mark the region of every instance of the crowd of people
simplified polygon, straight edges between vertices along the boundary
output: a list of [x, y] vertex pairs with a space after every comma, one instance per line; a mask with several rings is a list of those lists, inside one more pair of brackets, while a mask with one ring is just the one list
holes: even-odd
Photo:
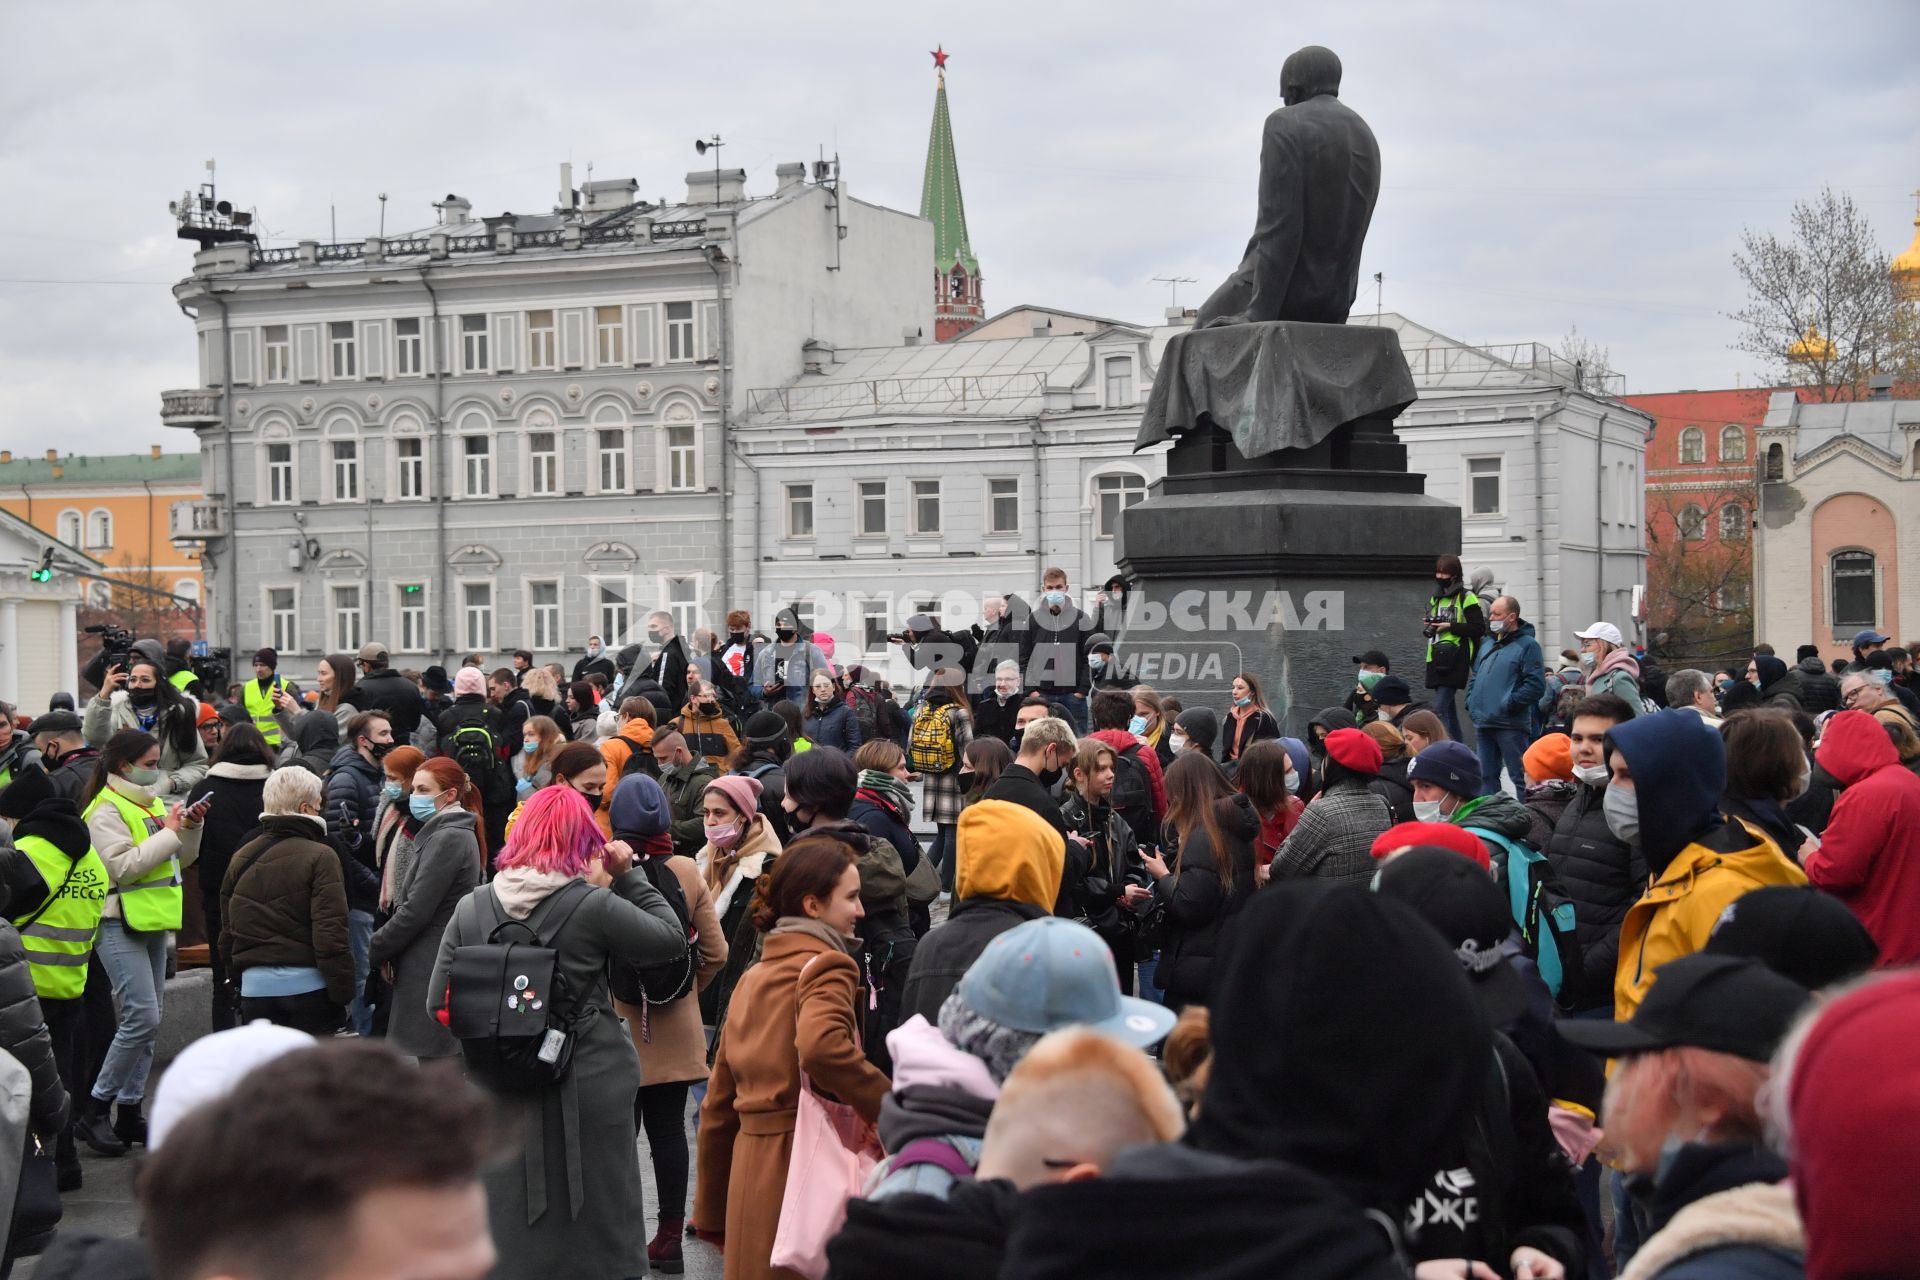
[[[763, 637], [744, 611], [683, 638], [665, 611], [614, 653], [594, 636], [570, 671], [532, 658], [402, 672], [379, 642], [324, 659], [305, 690], [262, 648], [246, 683], [213, 691], [156, 641], [89, 669], [97, 694], [30, 719], [0, 703], [0, 892], [0, 1044], [33, 1074], [29, 1154], [45, 1149], [63, 1191], [83, 1184], [82, 1146], [105, 1158], [143, 1146], [143, 1241], [59, 1238], [37, 1274], [268, 1277], [297, 1254], [313, 1276], [625, 1277], [683, 1270], [693, 1240], [722, 1250], [725, 1276], [1191, 1276], [1746, 1277], [1916, 1274], [1920, 1075], [1906, 1046], [1920, 1003], [1920, 681], [1909, 653], [1866, 631], [1837, 673], [1808, 645], [1791, 669], [1764, 644], [1736, 669], [1663, 671], [1605, 621], [1575, 632], [1551, 669], [1518, 600], [1439, 557], [1419, 691], [1375, 648], [1295, 738], [1255, 672], [1233, 672], [1214, 707], [1127, 682], [1124, 579], [1084, 611], [1056, 569], [1033, 600], [992, 597], [970, 631], [915, 614], [896, 637], [913, 681], [899, 692], [783, 610]], [[147, 1099], [171, 953], [193, 897], [210, 948], [213, 1023]]]

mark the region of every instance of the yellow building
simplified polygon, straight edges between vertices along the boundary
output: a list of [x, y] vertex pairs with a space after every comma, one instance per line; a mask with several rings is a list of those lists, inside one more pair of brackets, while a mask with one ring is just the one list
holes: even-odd
[[[75, 456], [48, 449], [43, 456], [29, 458], [0, 449], [0, 508], [104, 565], [103, 574], [198, 601], [204, 600], [204, 585], [197, 550], [178, 551], [169, 538], [172, 505], [202, 496], [200, 456], [196, 453], [165, 453], [156, 444], [147, 454]], [[92, 583], [83, 598], [93, 609], [154, 609], [159, 602], [127, 592], [114, 592], [107, 583]]]

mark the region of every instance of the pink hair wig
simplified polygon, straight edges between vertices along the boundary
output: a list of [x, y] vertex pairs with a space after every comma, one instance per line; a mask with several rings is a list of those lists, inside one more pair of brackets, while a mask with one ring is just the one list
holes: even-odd
[[602, 850], [604, 839], [594, 821], [592, 811], [583, 795], [567, 786], [555, 785], [540, 789], [525, 803], [495, 864], [499, 870], [518, 866], [579, 876]]

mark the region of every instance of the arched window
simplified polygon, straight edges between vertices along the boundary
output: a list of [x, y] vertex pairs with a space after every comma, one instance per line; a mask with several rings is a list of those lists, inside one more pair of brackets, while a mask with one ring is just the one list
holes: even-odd
[[175, 596], [185, 600], [198, 601], [200, 597], [200, 582], [195, 579], [182, 579], [175, 582], [172, 592]]
[[113, 537], [113, 521], [111, 513], [104, 509], [96, 509], [89, 513], [87, 525], [87, 549], [106, 549], [112, 547]]
[[1784, 479], [1784, 450], [1782, 444], [1774, 443], [1768, 446], [1765, 462], [1765, 480], [1770, 481], [1780, 481]]
[[1683, 430], [1680, 436], [1679, 459], [1680, 463], [1703, 463], [1705, 459], [1705, 435], [1702, 429], [1696, 426], [1689, 426]]
[[1719, 461], [1724, 462], [1744, 462], [1747, 457], [1746, 439], [1744, 431], [1738, 424], [1728, 424], [1722, 428], [1719, 445]]
[[1872, 626], [1876, 623], [1876, 562], [1873, 553], [1856, 550], [1835, 552], [1831, 558], [1831, 623], [1836, 632]]
[[57, 523], [57, 536], [60, 541], [71, 547], [77, 548], [81, 546], [82, 538], [82, 513], [77, 510], [68, 509], [60, 513]]
[[1705, 534], [1706, 516], [1702, 508], [1694, 504], [1688, 504], [1678, 513], [1677, 524], [1682, 542], [1698, 542], [1704, 540]]
[[1720, 538], [1724, 541], [1745, 541], [1748, 530], [1747, 514], [1744, 507], [1737, 503], [1728, 503], [1721, 508], [1719, 513], [1720, 527]]

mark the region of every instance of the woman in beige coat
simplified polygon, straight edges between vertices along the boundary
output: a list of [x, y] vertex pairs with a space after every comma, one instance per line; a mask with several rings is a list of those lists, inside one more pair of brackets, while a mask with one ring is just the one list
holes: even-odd
[[648, 1247], [649, 1266], [672, 1273], [681, 1270], [689, 1170], [689, 1153], [685, 1127], [688, 1096], [692, 1084], [707, 1078], [707, 1053], [697, 994], [725, 967], [729, 950], [711, 896], [694, 860], [672, 853], [670, 804], [658, 782], [642, 773], [621, 779], [608, 810], [615, 840], [625, 843], [656, 884], [663, 869], [678, 883], [689, 913], [693, 990], [671, 1003], [637, 1006], [615, 999], [616, 1011], [624, 1018], [639, 1058], [641, 1084], [635, 1097], [635, 1126], [646, 1133], [655, 1177], [658, 1229]]

